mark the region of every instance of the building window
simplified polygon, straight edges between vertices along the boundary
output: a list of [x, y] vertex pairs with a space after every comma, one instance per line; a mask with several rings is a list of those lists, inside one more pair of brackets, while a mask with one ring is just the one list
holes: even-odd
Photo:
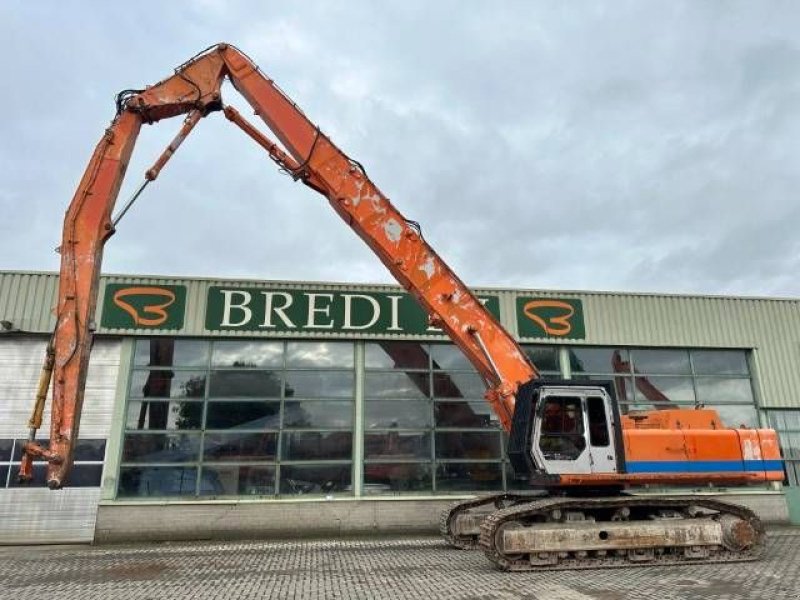
[[769, 426], [777, 432], [779, 437], [788, 484], [800, 488], [800, 410], [770, 410], [766, 411]]
[[[75, 445], [73, 457], [74, 462], [69, 475], [68, 487], [99, 487], [101, 482], [106, 443], [106, 439], [80, 439]], [[27, 440], [23, 439], [0, 439], [0, 487], [46, 487], [46, 473], [47, 465], [45, 461], [34, 460], [32, 472], [33, 478], [31, 482], [23, 484], [19, 483], [18, 478], [23, 446]], [[35, 441], [46, 448], [49, 444], [49, 439], [38, 439]]]
[[354, 344], [349, 342], [225, 340], [216, 341], [164, 338], [136, 340], [117, 497], [155, 496], [262, 496], [352, 493], [352, 445], [355, 383]]
[[711, 350], [587, 347], [569, 347], [568, 351], [572, 378], [582, 380], [613, 380], [621, 412], [625, 414], [635, 411], [692, 408], [703, 406], [717, 410], [724, 424], [730, 427], [759, 427], [746, 351], [742, 350]]
[[[483, 380], [459, 349], [451, 344], [388, 341], [365, 344], [364, 414], [364, 473], [363, 488], [365, 494], [427, 493], [461, 493], [504, 490], [513, 478], [505, 458], [505, 435], [483, 396], [486, 388]], [[559, 376], [557, 348], [544, 346], [527, 346], [523, 348], [539, 366], [544, 376]]]

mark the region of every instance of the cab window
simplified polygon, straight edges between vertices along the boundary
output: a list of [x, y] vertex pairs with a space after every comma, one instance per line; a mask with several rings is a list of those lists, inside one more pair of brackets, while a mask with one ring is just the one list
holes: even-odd
[[545, 458], [549, 460], [576, 460], [585, 449], [586, 445], [583, 417], [581, 409], [581, 399], [577, 397], [549, 397], [545, 399], [541, 420], [541, 433], [539, 446]]

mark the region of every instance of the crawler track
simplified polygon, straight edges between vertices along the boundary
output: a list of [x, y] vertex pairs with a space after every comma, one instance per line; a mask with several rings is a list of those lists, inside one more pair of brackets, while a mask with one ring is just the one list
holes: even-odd
[[[460, 534], [454, 530], [457, 518], [482, 509], [490, 508], [495, 511], [512, 506], [528, 503], [543, 495], [532, 493], [525, 494], [499, 493], [454, 503], [448, 508], [441, 512], [439, 526], [440, 532], [444, 540], [451, 546], [459, 549], [470, 550], [479, 548], [479, 533], [471, 534]], [[493, 512], [487, 511], [487, 516]]]
[[[757, 560], [762, 553], [765, 541], [765, 531], [760, 519], [747, 508], [710, 499], [626, 496], [614, 498], [548, 498], [506, 508], [488, 515], [482, 522], [479, 542], [487, 557], [498, 569], [509, 571], [528, 571], [628, 567], [636, 564], [659, 565], [735, 562]], [[612, 527], [608, 514], [618, 514], [620, 510], [628, 510], [635, 519], [628, 521], [631, 525], [661, 523], [667, 526], [677, 518], [682, 522], [712, 525], [709, 521], [727, 520], [735, 524], [732, 534], [730, 526], [722, 544], [717, 545], [682, 547], [666, 543], [661, 547], [654, 547], [652, 540], [640, 549], [587, 550], [528, 553], [524, 552], [504, 553], [500, 545], [504, 527], [527, 531], [549, 524], [551, 531], [560, 523], [553, 515], [580, 514], [587, 516], [583, 530], [602, 532], [604, 527]], [[662, 521], [658, 515], [677, 514]], [[564, 523], [564, 529], [569, 528], [570, 523]]]

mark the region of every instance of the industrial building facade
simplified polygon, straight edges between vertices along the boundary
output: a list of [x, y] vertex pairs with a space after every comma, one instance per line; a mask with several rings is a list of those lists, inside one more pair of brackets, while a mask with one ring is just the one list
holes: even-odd
[[[484, 382], [463, 355], [433, 326], [410, 296], [397, 287], [313, 283], [210, 280], [117, 276], [103, 277], [96, 318], [97, 329], [71, 486], [55, 493], [43, 488], [44, 465], [36, 465], [34, 486], [22, 488], [16, 482], [20, 450], [48, 335], [52, 329], [57, 277], [47, 273], [0, 272], [0, 543], [189, 538], [299, 532], [307, 534], [431, 529], [442, 506], [463, 495], [520, 488], [505, 457], [506, 438], [483, 398]], [[706, 489], [702, 493], [726, 494], [757, 507], [768, 519], [783, 520], [796, 510], [800, 468], [800, 302], [793, 300], [485, 289], [476, 292], [483, 303], [517, 339], [545, 377], [613, 381], [622, 413], [663, 408], [715, 407], [727, 425], [778, 429], [787, 470], [786, 488]]]

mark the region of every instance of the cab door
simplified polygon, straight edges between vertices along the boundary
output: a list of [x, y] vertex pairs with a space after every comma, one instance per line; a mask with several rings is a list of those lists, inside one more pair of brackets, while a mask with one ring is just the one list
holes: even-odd
[[614, 444], [613, 413], [608, 396], [589, 394], [584, 399], [589, 451], [591, 462], [591, 473], [613, 473], [617, 471], [616, 456]]

